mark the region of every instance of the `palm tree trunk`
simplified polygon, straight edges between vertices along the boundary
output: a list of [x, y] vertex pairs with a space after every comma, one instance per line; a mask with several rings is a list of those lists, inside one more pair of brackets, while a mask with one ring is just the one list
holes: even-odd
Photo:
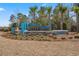
[[34, 13], [34, 21], [35, 19], [35, 11]]
[[77, 32], [79, 32], [79, 15], [77, 15]]
[[63, 30], [63, 14], [60, 16], [62, 17], [60, 23], [60, 29]]
[[63, 24], [61, 20], [60, 26], [61, 24], [60, 28], [61, 27], [60, 29], [62, 30], [63, 28]]
[[53, 30], [51, 28], [51, 24], [50, 13], [48, 17], [49, 21], [49, 26], [50, 26], [49, 30]]

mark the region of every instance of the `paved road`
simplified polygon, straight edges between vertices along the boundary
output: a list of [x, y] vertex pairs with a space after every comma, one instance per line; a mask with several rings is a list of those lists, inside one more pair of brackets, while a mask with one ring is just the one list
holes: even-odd
[[[10, 57], [10, 55], [14, 56], [19, 55], [26, 55], [29, 56], [29, 55], [33, 56], [31, 55], [36, 56], [34, 55], [39, 56], [37, 55], [45, 56], [58, 55], [79, 55], [79, 41], [54, 41], [56, 42], [50, 41], [52, 42], [48, 41], [29, 41], [17, 40], [7, 39], [0, 36], [0, 55], [9, 55]], [[0, 34], [1, 36], [1, 32]]]

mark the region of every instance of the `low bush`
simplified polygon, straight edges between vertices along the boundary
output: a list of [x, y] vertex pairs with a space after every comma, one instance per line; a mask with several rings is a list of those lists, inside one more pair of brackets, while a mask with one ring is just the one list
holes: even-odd
[[79, 39], [79, 36], [74, 36], [75, 39]]

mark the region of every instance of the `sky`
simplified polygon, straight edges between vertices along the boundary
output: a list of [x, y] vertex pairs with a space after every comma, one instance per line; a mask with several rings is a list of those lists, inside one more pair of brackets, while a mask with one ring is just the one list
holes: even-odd
[[[15, 15], [20, 12], [26, 15], [28, 15], [29, 11], [29, 8], [33, 6], [38, 6], [36, 7], [45, 6], [52, 6], [54, 9], [57, 5], [57, 3], [0, 3], [0, 26], [8, 26], [10, 23], [9, 19], [10, 21], [10, 15], [13, 14]], [[71, 6], [71, 4], [66, 4], [64, 5], [70, 8]]]

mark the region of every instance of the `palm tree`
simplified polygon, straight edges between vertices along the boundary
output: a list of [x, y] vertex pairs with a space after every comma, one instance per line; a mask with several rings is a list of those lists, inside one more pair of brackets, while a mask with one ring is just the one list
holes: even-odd
[[77, 32], [79, 32], [79, 18], [78, 20], [79, 16], [79, 6], [73, 6], [72, 8], [72, 12], [73, 10], [76, 14], [76, 15], [77, 21], [76, 19], [77, 23]]
[[61, 31], [63, 29], [63, 25], [64, 19], [64, 15], [67, 10], [67, 7], [63, 6], [62, 4], [58, 4], [58, 7], [57, 5], [56, 10], [58, 11], [61, 21], [60, 19], [60, 23]]
[[49, 21], [50, 29], [51, 31], [51, 18], [50, 20], [51, 15], [52, 7], [46, 7], [48, 17]]
[[38, 13], [39, 17], [44, 17], [45, 15], [46, 8], [42, 6], [41, 6], [39, 11], [38, 9]]
[[29, 12], [30, 16], [32, 16], [34, 21], [36, 19], [37, 7], [38, 6], [33, 6], [35, 7], [30, 7], [30, 11]]
[[46, 7], [41, 6], [39, 10], [38, 11], [38, 18], [40, 22], [40, 25], [44, 25], [47, 24], [46, 20], [47, 22], [46, 17], [47, 17], [46, 12]]

